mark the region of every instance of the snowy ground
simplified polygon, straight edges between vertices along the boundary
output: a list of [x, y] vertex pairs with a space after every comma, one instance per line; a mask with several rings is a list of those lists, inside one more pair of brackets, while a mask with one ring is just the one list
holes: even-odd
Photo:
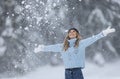
[[[120, 61], [118, 62], [116, 62], [111, 64], [107, 64], [103, 67], [100, 67], [93, 64], [87, 62], [86, 64], [86, 68], [84, 69], [83, 70], [84, 78], [87, 79], [120, 79]], [[28, 73], [26, 76], [13, 78], [1, 78], [4, 79], [64, 79], [64, 67], [62, 66], [53, 67], [49, 66], [43, 66], [45, 67], [41, 67], [37, 69], [36, 70], [36, 71]]]

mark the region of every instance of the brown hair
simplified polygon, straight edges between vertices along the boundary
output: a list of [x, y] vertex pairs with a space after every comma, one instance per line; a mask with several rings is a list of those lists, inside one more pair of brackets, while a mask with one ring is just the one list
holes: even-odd
[[79, 42], [81, 39], [81, 37], [79, 31], [75, 28], [70, 28], [68, 31], [68, 32], [64, 40], [63, 47], [64, 52], [65, 51], [69, 48], [69, 44], [68, 40], [70, 40], [69, 35], [68, 35], [71, 30], [75, 30], [77, 34], [77, 37], [76, 35], [77, 41], [76, 39], [74, 47], [78, 47], [79, 46]]

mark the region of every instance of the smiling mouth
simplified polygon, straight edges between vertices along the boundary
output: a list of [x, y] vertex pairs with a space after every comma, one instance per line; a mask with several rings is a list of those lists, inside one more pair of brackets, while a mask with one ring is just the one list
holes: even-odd
[[76, 36], [74, 35], [69, 35], [72, 36]]

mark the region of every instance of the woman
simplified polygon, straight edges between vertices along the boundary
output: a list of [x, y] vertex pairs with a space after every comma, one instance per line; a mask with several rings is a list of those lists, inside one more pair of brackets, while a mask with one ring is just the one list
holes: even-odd
[[36, 48], [35, 48], [34, 52], [36, 53], [41, 51], [48, 52], [60, 52], [65, 66], [65, 79], [84, 79], [81, 69], [83, 69], [85, 66], [85, 48], [97, 41], [99, 39], [106, 36], [110, 33], [115, 32], [115, 29], [113, 28], [109, 28], [111, 27], [107, 28], [107, 29], [102, 31], [102, 32], [92, 37], [90, 37], [86, 39], [81, 39], [81, 37], [78, 30], [75, 28], [73, 28], [69, 29], [64, 41], [64, 43], [60, 44], [50, 45], [46, 46], [44, 45], [40, 45]]

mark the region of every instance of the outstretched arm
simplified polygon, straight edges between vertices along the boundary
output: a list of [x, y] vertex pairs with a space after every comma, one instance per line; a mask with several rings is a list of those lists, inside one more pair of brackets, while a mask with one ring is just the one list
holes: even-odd
[[85, 47], [86, 47], [92, 44], [101, 38], [104, 37], [103, 33], [102, 32], [98, 34], [88, 38], [82, 40], [84, 48]]
[[48, 46], [44, 45], [40, 45], [34, 49], [34, 52], [37, 53], [42, 51], [43, 52], [61, 52], [62, 50], [62, 44], [56, 44], [54, 45], [46, 45]]
[[83, 40], [83, 45], [86, 47], [92, 44], [101, 38], [106, 36], [110, 33], [115, 32], [115, 29], [113, 28], [108, 27], [107, 29], [102, 31], [102, 32], [98, 34]]

